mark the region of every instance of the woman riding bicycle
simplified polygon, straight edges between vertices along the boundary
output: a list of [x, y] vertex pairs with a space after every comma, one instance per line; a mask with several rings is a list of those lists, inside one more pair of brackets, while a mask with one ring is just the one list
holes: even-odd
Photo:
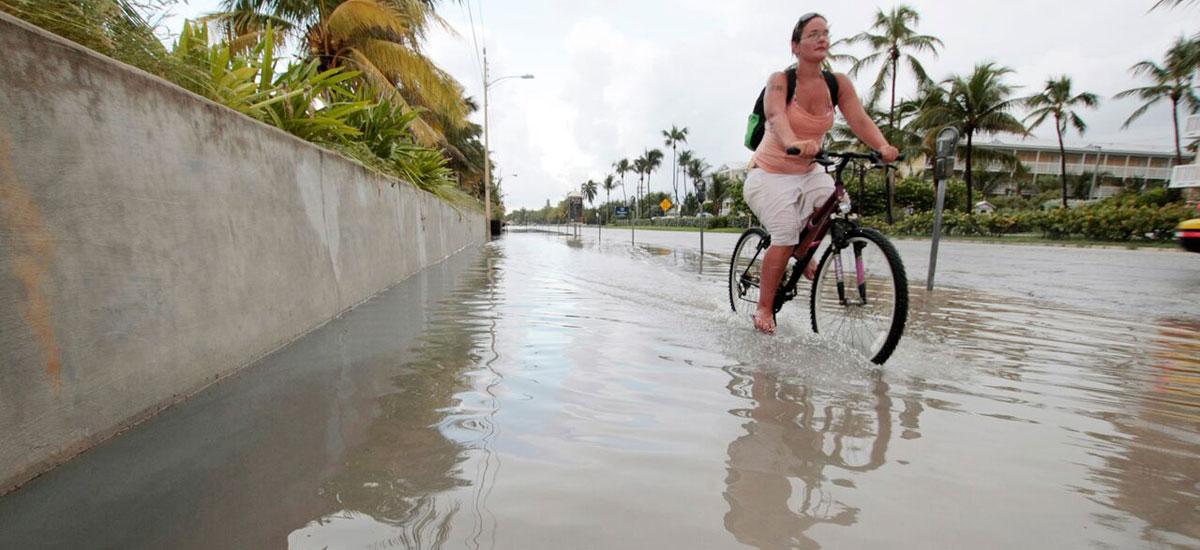
[[[797, 244], [801, 228], [815, 207], [827, 200], [834, 189], [833, 179], [811, 162], [820, 149], [825, 135], [834, 125], [834, 106], [822, 69], [830, 43], [827, 22], [820, 14], [810, 13], [801, 17], [793, 30], [791, 42], [792, 54], [797, 58], [795, 91], [791, 103], [787, 102], [787, 75], [783, 72], [772, 73], [767, 84], [764, 105], [767, 121], [766, 132], [754, 153], [743, 191], [746, 202], [771, 236], [771, 244], [762, 261], [760, 293], [754, 320], [755, 327], [765, 333], [774, 334], [773, 301], [789, 258]], [[890, 145], [865, 111], [848, 77], [837, 73], [838, 105], [851, 129], [859, 139], [880, 153], [884, 162], [893, 162], [898, 156], [898, 150]], [[816, 264], [812, 262], [805, 268], [805, 278], [812, 279]], [[788, 149], [799, 150], [799, 155], [788, 155]], [[803, 251], [795, 251], [799, 258]]]

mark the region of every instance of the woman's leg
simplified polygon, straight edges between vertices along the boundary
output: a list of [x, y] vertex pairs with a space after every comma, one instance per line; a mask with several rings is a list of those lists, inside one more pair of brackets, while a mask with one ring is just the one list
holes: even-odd
[[[802, 227], [807, 224], [810, 217], [816, 209], [825, 204], [835, 189], [834, 182], [831, 176], [823, 172], [815, 172], [801, 176], [800, 185], [802, 192], [799, 207], [800, 222]], [[813, 258], [804, 269], [804, 276], [811, 281], [815, 279], [816, 263], [815, 253]], [[802, 260], [807, 251], [797, 248], [794, 254], [798, 261]]]
[[782, 246], [770, 246], [763, 259], [760, 281], [759, 298], [754, 319], [755, 327], [764, 333], [773, 334], [776, 329], [773, 312], [774, 300], [790, 255], [794, 246], [789, 244]]

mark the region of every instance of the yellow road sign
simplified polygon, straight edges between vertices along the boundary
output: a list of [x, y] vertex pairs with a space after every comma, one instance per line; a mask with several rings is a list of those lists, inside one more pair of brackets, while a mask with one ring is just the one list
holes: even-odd
[[669, 198], [664, 198], [660, 204], [661, 207], [664, 213], [670, 210], [670, 209], [673, 204]]

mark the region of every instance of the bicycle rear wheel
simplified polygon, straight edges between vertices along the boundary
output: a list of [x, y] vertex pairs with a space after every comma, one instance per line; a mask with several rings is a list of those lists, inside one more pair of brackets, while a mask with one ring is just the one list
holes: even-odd
[[728, 281], [730, 305], [733, 311], [754, 313], [759, 297], [759, 284], [763, 257], [770, 242], [770, 238], [766, 231], [758, 227], [745, 230], [737, 242], [731, 261]]
[[822, 257], [811, 289], [810, 310], [813, 330], [860, 353], [876, 364], [881, 364], [889, 358], [900, 340], [906, 321], [908, 305], [907, 281], [904, 267], [894, 246], [880, 232], [867, 228], [855, 228], [847, 233], [843, 246], [829, 246]]

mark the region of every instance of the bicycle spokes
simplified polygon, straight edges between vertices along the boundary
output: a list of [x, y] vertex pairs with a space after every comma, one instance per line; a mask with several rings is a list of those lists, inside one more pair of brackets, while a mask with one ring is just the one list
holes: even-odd
[[[872, 230], [858, 229], [848, 234], [843, 247], [831, 246], [823, 257], [812, 290], [811, 308], [814, 331], [841, 343], [876, 362], [884, 361], [891, 353], [899, 339], [907, 313], [907, 284], [902, 265], [894, 248], [883, 236]], [[847, 262], [853, 261], [853, 268], [843, 264], [843, 260]]]

